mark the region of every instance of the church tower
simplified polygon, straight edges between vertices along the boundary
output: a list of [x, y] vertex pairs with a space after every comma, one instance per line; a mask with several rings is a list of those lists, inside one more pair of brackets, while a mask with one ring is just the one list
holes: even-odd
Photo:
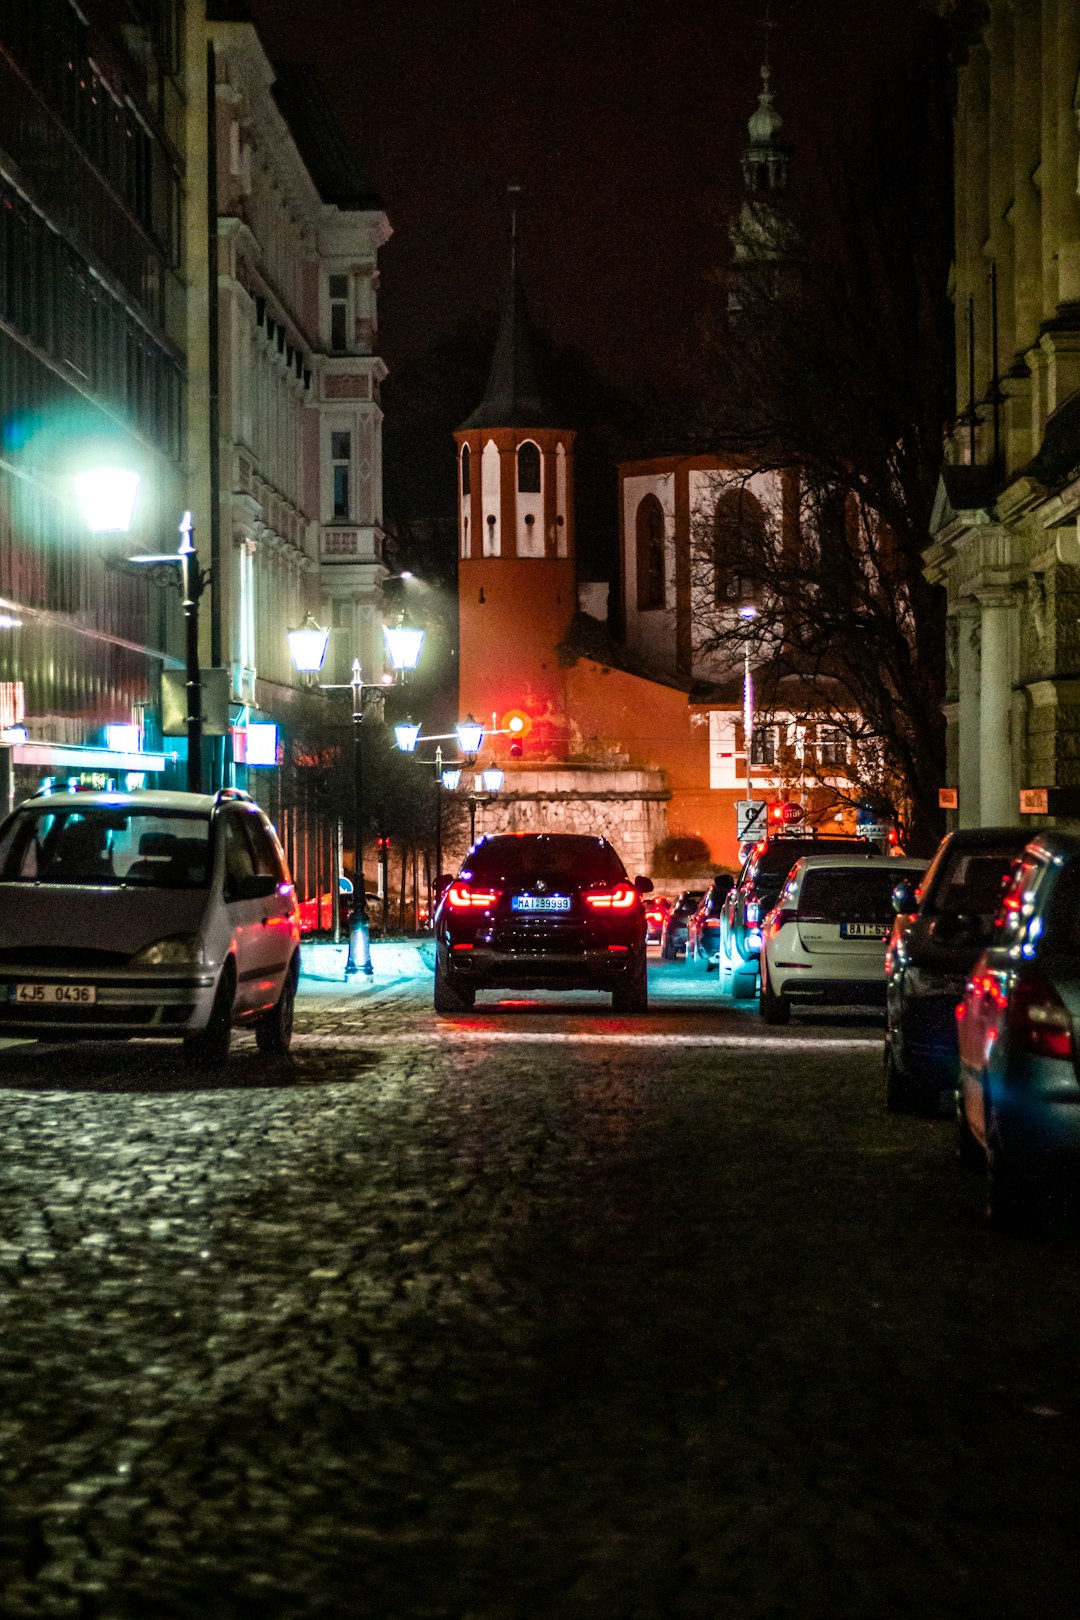
[[782, 122], [771, 87], [771, 71], [767, 55], [761, 69], [762, 87], [758, 97], [758, 105], [748, 121], [748, 143], [741, 156], [746, 195], [737, 221], [731, 228], [732, 263], [728, 307], [729, 317], [736, 319], [753, 300], [756, 291], [758, 297], [782, 291], [783, 263], [790, 258], [798, 243], [798, 232], [784, 206], [792, 149], [782, 138]]
[[[524, 299], [513, 261], [509, 291], [502, 311], [489, 379], [482, 401], [455, 434], [458, 451], [459, 630], [459, 710], [491, 727], [493, 713], [500, 727], [510, 712], [522, 712], [532, 724], [526, 746], [529, 757], [565, 758], [568, 736], [557, 647], [566, 637], [576, 610], [573, 516], [573, 431], [559, 425], [557, 414], [542, 400], [535, 380], [532, 337]], [[506, 737], [494, 738], [491, 753], [505, 754]]]

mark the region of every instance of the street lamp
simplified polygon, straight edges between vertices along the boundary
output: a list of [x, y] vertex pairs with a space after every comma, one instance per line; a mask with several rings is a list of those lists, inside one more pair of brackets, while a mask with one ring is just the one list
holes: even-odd
[[[192, 793], [202, 792], [202, 688], [199, 655], [199, 604], [210, 574], [200, 568], [194, 538], [192, 514], [187, 510], [179, 523], [180, 542], [176, 553], [140, 554], [127, 559], [135, 565], [172, 565], [179, 568], [185, 633], [185, 668], [187, 763], [187, 790]], [[129, 469], [115, 466], [95, 469], [75, 475], [73, 482], [84, 521], [91, 534], [129, 533], [139, 486], [139, 476]]]
[[456, 733], [459, 749], [463, 756], [474, 761], [481, 749], [484, 737], [484, 726], [475, 720], [470, 714], [464, 721], [459, 722], [456, 728]]
[[[384, 692], [386, 683], [364, 683], [359, 658], [353, 658], [349, 683], [316, 683], [322, 691], [351, 690], [354, 752], [354, 806], [353, 829], [354, 869], [354, 919], [366, 926], [367, 913], [363, 874], [363, 770], [362, 731], [365, 697], [370, 692]], [[302, 623], [287, 635], [295, 669], [311, 680], [323, 667], [330, 632], [318, 625], [309, 611]], [[415, 669], [422, 649], [425, 632], [415, 627], [405, 625], [403, 619], [395, 625], [384, 629], [384, 640], [396, 679]], [[353, 953], [352, 932], [350, 928], [350, 961]]]
[[[750, 639], [748, 633], [744, 641], [744, 662], [743, 713], [745, 746], [746, 797], [748, 805], [752, 798], [751, 783], [751, 763], [754, 717], [754, 701], [752, 679], [750, 665]], [[748, 625], [758, 617], [757, 607], [751, 603], [745, 603], [738, 608], [738, 616]]]
[[394, 732], [396, 745], [400, 751], [407, 753], [414, 753], [421, 728], [419, 723], [408, 717], [404, 720], [394, 725]]

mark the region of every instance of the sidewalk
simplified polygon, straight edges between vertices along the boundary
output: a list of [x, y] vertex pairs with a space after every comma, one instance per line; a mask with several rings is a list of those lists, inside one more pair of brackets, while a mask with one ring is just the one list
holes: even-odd
[[432, 973], [434, 968], [434, 941], [430, 939], [414, 940], [402, 939], [371, 942], [370, 949], [373, 971], [372, 975], [356, 974], [346, 977], [345, 968], [348, 956], [348, 943], [306, 942], [301, 943], [301, 980], [344, 983], [359, 990], [372, 985], [379, 985]]

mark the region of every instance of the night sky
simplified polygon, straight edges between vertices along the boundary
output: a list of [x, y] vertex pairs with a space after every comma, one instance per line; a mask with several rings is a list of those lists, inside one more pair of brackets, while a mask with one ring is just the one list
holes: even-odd
[[[413, 358], [461, 319], [490, 309], [502, 295], [508, 267], [507, 182], [522, 184], [520, 263], [534, 317], [558, 342], [580, 348], [601, 375], [623, 389], [665, 384], [693, 330], [708, 266], [727, 258], [726, 224], [742, 198], [739, 156], [761, 81], [763, 0], [537, 0], [527, 5], [510, 0], [320, 0], [249, 0], [270, 52], [312, 65], [379, 191], [396, 234], [381, 255], [380, 348], [391, 368]], [[910, 44], [928, 24], [915, 0], [774, 0], [770, 50], [777, 106], [794, 149], [793, 200], [811, 230], [828, 230], [831, 167], [843, 146], [856, 143], [867, 108], [900, 81]]]

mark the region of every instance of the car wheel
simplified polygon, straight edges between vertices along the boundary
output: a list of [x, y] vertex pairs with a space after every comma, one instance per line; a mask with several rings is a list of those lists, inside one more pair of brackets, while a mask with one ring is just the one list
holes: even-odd
[[626, 1014], [644, 1013], [648, 1008], [648, 976], [646, 959], [643, 953], [626, 981], [616, 986], [612, 992], [612, 1007], [614, 1012]]
[[235, 993], [235, 969], [230, 959], [223, 968], [207, 1025], [203, 1030], [184, 1038], [184, 1056], [191, 1068], [211, 1068], [223, 1066], [227, 1059], [231, 1042], [232, 1022]]
[[443, 969], [437, 956], [436, 960], [434, 984], [434, 1008], [436, 1012], [446, 1014], [471, 1011], [474, 1007], [476, 990], [472, 983], [463, 981]]
[[991, 1226], [998, 1232], [1028, 1235], [1037, 1228], [1041, 1212], [1041, 1197], [1036, 1184], [1018, 1173], [1002, 1150], [999, 1135], [991, 1116], [987, 1137], [988, 1145], [986, 1157], [988, 1202], [987, 1213]]
[[[732, 974], [732, 997], [736, 1000], [751, 1000], [757, 992], [757, 984], [758, 974], [756, 968], [734, 967]], [[781, 996], [778, 1000], [787, 1000]]]
[[958, 1101], [956, 1113], [956, 1157], [961, 1168], [966, 1171], [977, 1173], [986, 1173], [987, 1165], [986, 1155], [982, 1146], [972, 1131], [961, 1100]]
[[667, 930], [661, 935], [661, 945], [660, 954], [662, 959], [667, 960], [675, 960], [677, 952], [674, 945]]
[[783, 1025], [789, 1023], [791, 1008], [789, 997], [774, 992], [769, 979], [767, 969], [763, 960], [762, 965], [762, 985], [759, 1011], [764, 1023], [771, 1025]]
[[258, 1050], [268, 1054], [283, 1054], [288, 1052], [293, 1034], [297, 972], [297, 963], [295, 957], [286, 975], [282, 990], [275, 1007], [256, 1024], [255, 1033]]
[[886, 1045], [884, 1053], [885, 1101], [886, 1110], [891, 1113], [907, 1114], [914, 1111], [912, 1091], [906, 1076], [897, 1064], [890, 1047]]

